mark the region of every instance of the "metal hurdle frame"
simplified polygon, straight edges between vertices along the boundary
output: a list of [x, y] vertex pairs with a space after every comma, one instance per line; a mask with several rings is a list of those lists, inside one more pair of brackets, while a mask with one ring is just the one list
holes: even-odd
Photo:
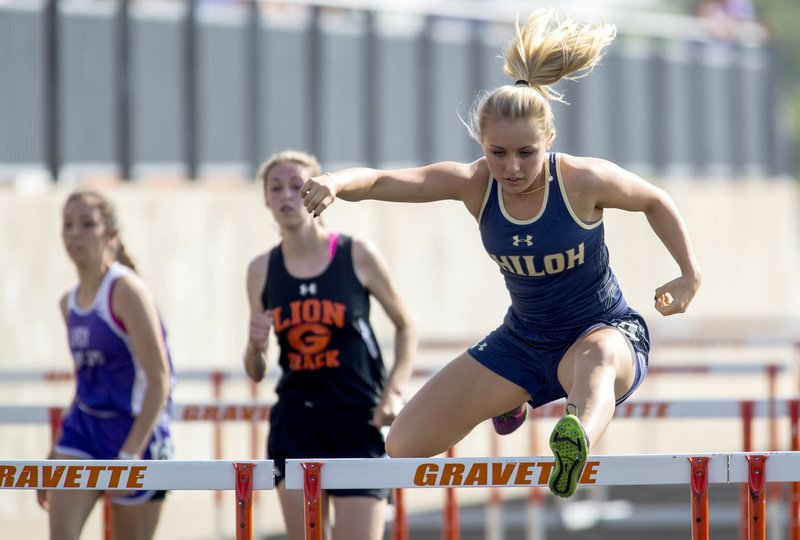
[[[218, 407], [213, 404], [188, 405], [180, 411], [183, 416], [182, 420], [192, 421], [197, 420], [214, 422], [213, 433], [214, 459], [222, 459], [222, 431], [221, 420], [240, 420], [251, 421], [251, 429], [250, 442], [252, 459], [259, 459], [263, 454], [258, 436], [258, 421], [268, 421], [271, 405], [262, 404], [252, 407], [247, 405]], [[188, 369], [176, 373], [177, 380], [199, 382], [207, 381], [211, 386], [211, 396], [217, 402], [221, 401], [223, 382], [230, 380], [244, 380], [248, 378], [243, 370], [216, 370]], [[0, 383], [21, 382], [40, 382], [53, 383], [74, 381], [74, 371], [65, 369], [49, 370], [14, 370], [0, 370]], [[223, 510], [222, 495], [221, 491], [214, 491], [214, 510], [217, 516], [215, 523], [216, 528], [214, 538], [222, 538], [221, 517]], [[107, 498], [103, 498], [103, 540], [113, 540], [110, 525], [110, 504]], [[51, 436], [55, 438], [60, 427], [61, 411], [60, 407], [50, 407]], [[250, 394], [253, 401], [257, 401], [259, 396], [259, 383], [250, 381]], [[276, 381], [279, 375], [279, 369], [272, 369], [266, 375], [266, 381]], [[254, 497], [258, 501], [258, 492]], [[255, 419], [251, 418], [250, 411]]]
[[[322, 540], [324, 527], [321, 500], [321, 489], [449, 488], [530, 486], [540, 487], [545, 485], [554, 466], [553, 457], [482, 458], [427, 458], [290, 460], [286, 462], [286, 489], [303, 489], [307, 540]], [[619, 456], [590, 456], [581, 478], [581, 484], [602, 485], [645, 485], [688, 484], [691, 496], [690, 508], [692, 540], [708, 540], [708, 483], [745, 483], [749, 493], [747, 540], [766, 540], [766, 499], [765, 490], [767, 482], [800, 482], [800, 454], [793, 452], [776, 452], [765, 454], [743, 453], [729, 453], [698, 455], [680, 454], [676, 455], [662, 454]]]
[[[107, 490], [152, 489], [189, 490], [193, 489], [236, 490], [236, 540], [252, 540], [252, 490], [274, 488], [274, 468], [271, 460], [245, 462], [217, 461], [23, 460], [2, 460], [0, 464], [0, 489], [84, 489]], [[420, 488], [510, 486], [544, 486], [554, 466], [552, 457], [518, 457], [514, 458], [429, 458], [290, 460], [286, 462], [286, 489], [304, 489], [306, 540], [321, 540], [324, 525], [321, 504], [321, 489], [364, 488]], [[590, 457], [581, 478], [581, 484], [600, 485], [628, 485], [689, 484], [691, 496], [691, 527], [693, 540], [708, 540], [708, 483], [745, 483], [749, 491], [747, 540], [764, 540], [766, 533], [766, 504], [765, 487], [768, 482], [800, 482], [800, 454], [792, 451], [765, 454], [739, 453], [696, 455], [643, 455]]]
[[[627, 401], [615, 410], [615, 419], [638, 419], [657, 418], [668, 419], [717, 418], [740, 418], [742, 423], [743, 452], [753, 452], [753, 435], [752, 424], [755, 418], [768, 418], [770, 431], [770, 450], [777, 451], [777, 418], [788, 416], [790, 421], [792, 451], [800, 451], [800, 434], [798, 428], [800, 417], [800, 400], [777, 399], [773, 393], [767, 400], [739, 400], [719, 399], [697, 400], [655, 400]], [[537, 455], [535, 427], [535, 420], [543, 418], [560, 418], [563, 414], [565, 402], [560, 400], [529, 411], [530, 446], [532, 455]], [[457, 519], [456, 497], [452, 489], [447, 489], [443, 519], [444, 540], [454, 540], [458, 538], [458, 525], [450, 522]], [[790, 540], [800, 540], [800, 485], [792, 482], [789, 521]], [[528, 499], [527, 516], [529, 531], [541, 526], [538, 519], [541, 504], [545, 495], [542, 490], [531, 489]], [[495, 518], [494, 525], [499, 530], [499, 506], [501, 498], [500, 492], [492, 488], [487, 506], [490, 520]], [[749, 523], [748, 519], [750, 499], [748, 488], [744, 485], [741, 501], [741, 535], [745, 538]], [[394, 540], [407, 540], [405, 524], [397, 524]], [[497, 436], [491, 436], [491, 457], [497, 457]], [[398, 518], [406, 516], [404, 511], [398, 514]], [[396, 488], [395, 493], [401, 492], [401, 488]], [[402, 506], [402, 497], [397, 504]]]
[[[751, 422], [757, 417], [789, 416], [791, 424], [792, 451], [800, 451], [800, 438], [798, 427], [800, 419], [800, 400], [772, 399], [766, 400], [671, 400], [629, 401], [618, 407], [615, 416], [620, 419], [669, 418], [742, 418], [745, 447], [753, 446], [750, 440], [752, 436]], [[210, 421], [218, 423], [222, 421], [248, 421], [254, 423], [267, 420], [272, 403], [261, 402], [232, 403], [228, 402], [211, 402], [207, 403], [177, 403], [173, 405], [174, 421]], [[56, 422], [62, 408], [36, 405], [22, 406], [0, 405], [0, 423], [12, 423], [23, 424]], [[454, 490], [448, 487], [445, 493], [446, 497], [443, 516], [444, 540], [456, 540], [459, 535], [457, 500]], [[800, 489], [797, 484], [793, 484], [789, 524], [791, 540], [800, 540]], [[395, 540], [403, 540], [408, 537], [404, 510], [402, 506], [402, 485], [395, 488], [399, 510], [396, 515], [394, 536]], [[558, 401], [530, 411], [530, 420], [541, 418], [556, 418], [563, 415], [563, 403]], [[541, 503], [543, 490], [532, 489], [529, 498], [530, 524], [535, 521], [535, 511]], [[746, 487], [742, 507], [742, 521], [743, 533], [749, 526], [750, 491]], [[532, 430], [535, 422], [529, 422]], [[455, 455], [451, 448], [449, 456]]]
[[[252, 423], [251, 436], [253, 455], [256, 455], [256, 434], [258, 422], [268, 421], [272, 402], [235, 403], [211, 402], [209, 403], [191, 403], [179, 404], [173, 407], [173, 414], [177, 416], [176, 421], [214, 422], [214, 455], [216, 460], [221, 460], [221, 425], [222, 421], [246, 421]], [[50, 427], [51, 438], [55, 440], [60, 429], [63, 408], [59, 406], [10, 406], [0, 405], [0, 424], [7, 423], [27, 424], [32, 423], [44, 423], [45, 414]], [[111, 525], [111, 504], [108, 497], [102, 497], [102, 528], [104, 540], [113, 540]], [[215, 530], [215, 538], [222, 538], [221, 522], [223, 508], [221, 490], [214, 490]], [[257, 499], [257, 491], [252, 498]]]
[[274, 490], [274, 465], [273, 460], [241, 461], [109, 460], [0, 460], [0, 489], [93, 490], [113, 491], [126, 490], [235, 490], [236, 540], [253, 540], [252, 515], [252, 502], [254, 490]]
[[[193, 370], [180, 370], [177, 374], [180, 380], [198, 381], [207, 380], [211, 385], [212, 395], [216, 402], [181, 405], [176, 411], [176, 421], [210, 421], [214, 423], [214, 456], [220, 460], [222, 451], [222, 420], [246, 421], [251, 423], [251, 456], [255, 459], [259, 458], [258, 421], [268, 421], [271, 403], [258, 402], [258, 385], [250, 383], [252, 402], [241, 404], [221, 403], [223, 381], [246, 379], [241, 370]], [[769, 445], [768, 450], [777, 451], [777, 416], [776, 383], [777, 375], [788, 371], [786, 362], [737, 362], [733, 363], [693, 364], [689, 363], [650, 366], [651, 375], [691, 373], [700, 375], [762, 373], [768, 376]], [[30, 381], [63, 382], [72, 380], [73, 372], [65, 370], [40, 371], [32, 370], [0, 370], [0, 382]], [[458, 503], [455, 491], [449, 488], [446, 492], [443, 517], [443, 526], [446, 539], [458, 538]], [[800, 484], [792, 483], [790, 493], [788, 526], [791, 540], [800, 540]], [[754, 416], [764, 416], [760, 409], [756, 415], [756, 401], [744, 401], [740, 404], [743, 427], [743, 451], [753, 451], [751, 428]], [[406, 540], [408, 536], [402, 490], [396, 489], [394, 494], [396, 506], [395, 527], [393, 533], [393, 540]], [[541, 490], [531, 489], [527, 511], [529, 527], [538, 527], [542, 524], [537, 517], [544, 495]], [[493, 517], [497, 529], [501, 530], [499, 509], [502, 503], [501, 490], [492, 489], [487, 507], [490, 523]], [[630, 417], [665, 416], [662, 403], [652, 405], [637, 403], [643, 410], [635, 413], [629, 407], [623, 416]], [[800, 450], [800, 438], [797, 427], [798, 403], [789, 402], [789, 415], [792, 420], [791, 449]], [[214, 492], [214, 499], [218, 527], [216, 536], [221, 538], [220, 519], [223, 505], [220, 492]], [[742, 530], [747, 529], [746, 510], [748, 501], [747, 488], [742, 489]], [[532, 455], [536, 453], [535, 445], [534, 422], [529, 423]], [[57, 423], [60, 413], [57, 408], [51, 408], [51, 427]], [[416, 370], [412, 376], [423, 377], [431, 375], [432, 370]], [[493, 437], [490, 441], [492, 457], [497, 455], [497, 441]], [[105, 538], [110, 539], [109, 520], [105, 517]], [[272, 369], [268, 378], [277, 378], [278, 372]], [[534, 410], [530, 420], [543, 416]], [[106, 501], [104, 513], [108, 515], [109, 507]], [[795, 350], [800, 350], [800, 343], [794, 343]], [[2, 406], [0, 406], [0, 423], [2, 423]], [[453, 448], [447, 456], [453, 457]], [[677, 417], [685, 417], [678, 412]], [[722, 414], [726, 417], [734, 415]]]

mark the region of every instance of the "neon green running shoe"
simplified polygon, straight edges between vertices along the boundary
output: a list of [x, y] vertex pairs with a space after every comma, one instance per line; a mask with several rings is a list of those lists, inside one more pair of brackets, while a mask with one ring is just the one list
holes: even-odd
[[567, 414], [557, 422], [550, 437], [549, 444], [555, 458], [555, 466], [551, 473], [548, 484], [551, 492], [560, 497], [571, 497], [575, 492], [588, 456], [588, 448], [587, 439], [582, 425], [576, 415]]

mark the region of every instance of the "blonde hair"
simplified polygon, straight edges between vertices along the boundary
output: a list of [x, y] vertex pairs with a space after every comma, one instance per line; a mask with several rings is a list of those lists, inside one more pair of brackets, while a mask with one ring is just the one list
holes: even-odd
[[316, 157], [311, 154], [305, 152], [293, 150], [284, 150], [271, 156], [259, 166], [256, 178], [262, 182], [262, 187], [266, 190], [266, 182], [270, 172], [278, 164], [287, 162], [294, 163], [307, 168], [311, 176], [317, 176], [321, 174], [321, 166]]
[[562, 95], [550, 87], [564, 78], [574, 80], [587, 75], [600, 60], [606, 47], [612, 42], [616, 35], [616, 27], [611, 24], [581, 24], [568, 17], [562, 19], [551, 9], [540, 9], [531, 14], [522, 27], [517, 20], [515, 27], [515, 35], [504, 50], [504, 73], [516, 81], [514, 85], [505, 85], [477, 97], [471, 111], [468, 127], [471, 136], [480, 142], [482, 138], [482, 133], [488, 119], [497, 116], [508, 119], [529, 118], [536, 123], [543, 134], [548, 135], [555, 131], [555, 126], [550, 101], [564, 102]]
[[77, 189], [68, 196], [65, 202], [65, 206], [69, 203], [78, 199], [82, 199], [93, 202], [100, 212], [104, 224], [108, 232], [117, 235], [117, 240], [116, 247], [113, 253], [114, 259], [118, 262], [136, 271], [136, 267], [134, 262], [128, 253], [119, 235], [119, 223], [114, 205], [109, 199], [97, 191], [88, 189]]

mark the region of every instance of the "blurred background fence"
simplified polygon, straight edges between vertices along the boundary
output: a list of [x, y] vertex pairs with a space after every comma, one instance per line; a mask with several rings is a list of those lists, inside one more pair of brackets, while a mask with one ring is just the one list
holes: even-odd
[[[478, 158], [480, 150], [461, 124], [477, 91], [510, 82], [503, 78], [499, 53], [511, 34], [511, 22], [545, 3], [446, 1], [422, 7], [416, 1], [381, 4], [352, 1], [326, 2], [323, 6], [302, 2], [106, 0], [17, 0], [0, 6], [0, 182], [34, 171], [56, 179], [99, 174], [126, 179], [153, 175], [250, 177], [263, 157], [286, 146], [314, 151], [328, 168], [352, 164], [388, 166]], [[722, 40], [712, 36], [699, 18], [670, 14], [621, 11], [602, 16], [619, 25], [620, 37], [590, 78], [561, 86], [571, 106], [556, 105], [558, 151], [606, 157], [641, 174], [660, 176], [774, 177], [794, 173], [791, 135], [782, 122], [775, 49], [763, 27], [745, 22], [735, 38]], [[585, 5], [575, 15], [585, 16]]]

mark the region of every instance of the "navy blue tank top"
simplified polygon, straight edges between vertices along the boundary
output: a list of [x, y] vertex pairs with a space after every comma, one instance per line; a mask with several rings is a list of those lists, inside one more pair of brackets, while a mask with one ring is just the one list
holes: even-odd
[[548, 165], [549, 177], [545, 185], [542, 209], [533, 219], [523, 221], [512, 218], [505, 210], [500, 186], [494, 178], [490, 179], [479, 217], [479, 227], [484, 248], [500, 269], [511, 298], [511, 305], [504, 323], [521, 336], [547, 334], [574, 333], [593, 323], [618, 318], [629, 309], [610, 266], [602, 219], [590, 224], [582, 222], [570, 207], [559, 171], [557, 154], [551, 153]]
[[320, 274], [311, 278], [298, 279], [287, 272], [280, 244], [272, 250], [269, 257], [268, 276], [262, 295], [262, 304], [272, 312], [277, 340], [280, 349], [279, 362], [282, 372], [276, 391], [280, 399], [323, 406], [356, 406], [373, 407], [381, 396], [386, 376], [382, 356], [369, 321], [370, 309], [369, 291], [363, 286], [356, 276], [352, 258], [352, 238], [340, 236], [333, 256], [327, 268]]

